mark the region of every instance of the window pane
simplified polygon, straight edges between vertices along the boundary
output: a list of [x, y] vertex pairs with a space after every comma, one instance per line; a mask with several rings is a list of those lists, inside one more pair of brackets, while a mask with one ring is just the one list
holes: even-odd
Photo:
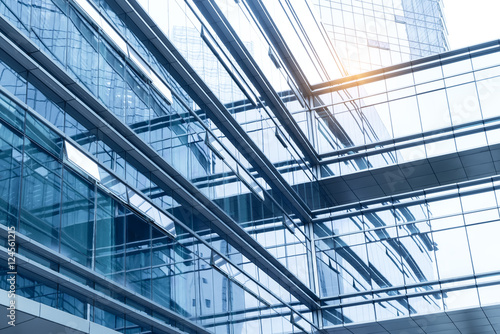
[[484, 118], [488, 118], [495, 117], [499, 115], [500, 107], [500, 76], [489, 79], [484, 80], [477, 82], [477, 87], [482, 113]]
[[3, 152], [0, 159], [0, 199], [3, 204], [0, 208], [0, 224], [8, 226], [16, 226], [19, 213], [20, 179], [22, 155], [21, 151], [22, 139], [0, 123], [0, 151]]
[[390, 102], [390, 110], [391, 114], [392, 126], [394, 133], [395, 138], [403, 136], [422, 132], [421, 131], [420, 120], [416, 98], [413, 97], [403, 99]]
[[432, 294], [423, 296], [413, 297], [408, 298], [410, 306], [410, 310], [412, 310], [412, 314], [423, 314], [437, 312], [442, 311], [443, 309], [441, 293]]
[[114, 280], [123, 284], [124, 254], [125, 209], [119, 204], [108, 196], [98, 192], [97, 200], [96, 225], [96, 231], [95, 270], [109, 277]]
[[452, 291], [446, 291], [446, 293], [443, 293], [443, 299], [444, 305], [446, 310], [460, 309], [473, 307], [479, 305], [478, 294], [476, 287], [471, 289], [467, 289]]
[[408, 237], [400, 238], [402, 257], [405, 273], [405, 283], [410, 284], [431, 281], [438, 279], [436, 264], [434, 257], [434, 245], [431, 233], [422, 233]]
[[458, 197], [437, 201], [428, 202], [428, 209], [430, 217], [438, 217], [460, 213], [462, 210], [460, 200]]
[[446, 96], [445, 90], [440, 90], [434, 92], [418, 95], [418, 101], [423, 131], [429, 131], [451, 126], [450, 115], [448, 108], [448, 104]]
[[453, 125], [456, 125], [481, 119], [482, 116], [480, 111], [479, 102], [476, 89], [476, 85], [472, 83], [446, 89], [450, 105], [451, 114]]
[[28, 140], [25, 149], [25, 153], [23, 175], [23, 184], [22, 207], [20, 228], [20, 232], [54, 250], [59, 251], [60, 208], [61, 196], [61, 164], [30, 142]]
[[481, 306], [484, 306], [493, 304], [497, 304], [500, 299], [500, 285], [492, 285], [494, 286], [489, 286], [479, 287], [478, 289]]
[[364, 304], [366, 305], [361, 305], [349, 307], [344, 307], [342, 308], [344, 320], [345, 323], [357, 322], [370, 321], [374, 321], [375, 319], [373, 304]]
[[372, 286], [375, 288], [384, 288], [394, 286], [404, 285], [403, 272], [400, 256], [400, 248], [395, 239], [388, 239], [387, 241], [373, 242], [367, 244], [368, 256], [370, 263], [370, 268], [372, 268]]
[[74, 174], [65, 170], [64, 174], [63, 191], [63, 202], [61, 224], [61, 253], [83, 265], [89, 266], [91, 262], [94, 219], [94, 195], [93, 186]]
[[48, 127], [39, 121], [39, 120], [27, 113], [26, 116], [26, 135], [42, 146], [57, 157], [61, 157], [62, 138]]
[[468, 236], [470, 244], [471, 252], [475, 273], [478, 274], [500, 270], [500, 261], [497, 260], [497, 255], [500, 254], [500, 244], [498, 241], [498, 237], [500, 234], [500, 222], [497, 221], [492, 223], [482, 224], [467, 227]]
[[447, 230], [433, 233], [434, 242], [436, 246], [436, 256], [440, 280], [459, 276], [472, 275], [473, 273], [468, 244], [466, 235], [465, 228], [456, 228], [458, 229]]

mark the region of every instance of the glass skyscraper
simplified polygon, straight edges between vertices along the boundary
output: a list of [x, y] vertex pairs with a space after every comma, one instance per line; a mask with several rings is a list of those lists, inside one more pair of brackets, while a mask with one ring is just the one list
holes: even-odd
[[72, 332], [77, 333], [442, 333], [497, 333], [500, 323], [500, 177], [500, 40], [449, 52], [440, 1], [252, 0], [0, 0], [0, 296], [2, 333]]
[[447, 33], [442, 11], [443, 5], [441, 0], [361, 0], [357, 1], [345, 0], [314, 0], [314, 5], [328, 34], [341, 58], [344, 65], [350, 74], [355, 74], [420, 58], [448, 50]]

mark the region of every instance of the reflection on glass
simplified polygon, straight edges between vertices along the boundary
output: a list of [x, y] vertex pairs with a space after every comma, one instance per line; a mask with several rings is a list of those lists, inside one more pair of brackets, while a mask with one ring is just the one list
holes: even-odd
[[125, 231], [125, 208], [111, 198], [98, 191], [97, 202], [95, 256], [95, 270], [107, 276], [113, 280], [118, 282], [123, 283], [123, 272], [125, 268], [124, 257]]
[[35, 145], [29, 141], [25, 143], [25, 149], [23, 177], [20, 232], [50, 248], [57, 251], [59, 250], [60, 213], [61, 201], [61, 164]]
[[91, 263], [93, 237], [94, 227], [94, 191], [93, 186], [76, 175], [68, 171], [64, 171], [64, 176], [62, 200], [61, 231], [61, 253], [82, 264], [89, 267]]
[[374, 309], [373, 304], [369, 303], [371, 304], [357, 305], [359, 306], [343, 307], [342, 310], [345, 323], [358, 322], [370, 321], [374, 321], [375, 319]]
[[443, 299], [445, 310], [452, 310], [472, 307], [479, 306], [478, 293], [477, 288], [469, 288], [471, 289], [466, 289], [450, 291], [443, 292]]
[[424, 314], [438, 312], [443, 310], [443, 304], [440, 291], [432, 294], [421, 296], [413, 297], [409, 297], [408, 300], [411, 314]]
[[98, 167], [96, 163], [82, 152], [74, 146], [67, 141], [65, 141], [65, 145], [66, 153], [68, 160], [75, 164], [77, 166], [83, 171], [87, 173], [94, 178], [99, 181], [101, 181]]
[[17, 223], [19, 212], [20, 183], [21, 177], [21, 170], [22, 154], [19, 150], [22, 144], [22, 139], [7, 128], [7, 127], [0, 123], [0, 150], [5, 153], [0, 159], [0, 198], [3, 204], [0, 209], [0, 224], [8, 226], [15, 226]]

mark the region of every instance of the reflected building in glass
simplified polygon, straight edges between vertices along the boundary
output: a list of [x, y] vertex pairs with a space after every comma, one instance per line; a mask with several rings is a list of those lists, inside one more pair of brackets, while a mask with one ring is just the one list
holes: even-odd
[[[0, 0], [0, 290], [0, 304], [10, 306], [10, 275], [15, 270], [16, 326], [0, 325], [5, 334], [33, 331], [91, 333], [491, 333], [500, 331], [500, 248], [496, 240], [500, 232], [500, 162], [500, 40], [448, 52], [440, 1], [354, 1], [112, 0]], [[11, 230], [15, 231], [15, 267], [9, 267]]]
[[387, 1], [365, 0], [358, 1], [344, 0], [314, 0], [314, 5], [323, 26], [335, 47], [347, 71], [351, 75], [396, 64], [447, 51], [448, 47], [447, 32], [443, 12], [443, 0], [391, 0]]

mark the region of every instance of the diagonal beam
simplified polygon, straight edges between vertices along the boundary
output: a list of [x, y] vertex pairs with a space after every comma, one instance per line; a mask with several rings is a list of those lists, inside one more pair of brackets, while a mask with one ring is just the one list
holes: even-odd
[[228, 49], [259, 93], [270, 107], [276, 117], [295, 143], [304, 156], [311, 164], [316, 165], [319, 163], [318, 156], [311, 144], [298, 125], [291, 114], [258, 65], [246, 48], [217, 5], [211, 1], [207, 0], [193, 0], [224, 44]]
[[210, 118], [222, 132], [246, 158], [272, 188], [279, 193], [289, 206], [303, 222], [311, 222], [310, 211], [307, 205], [286, 181], [276, 168], [234, 118], [228, 110], [208, 87], [202, 79], [184, 58], [137, 1], [120, 0], [115, 2], [123, 9], [123, 14], [128, 16], [167, 62], [174, 78], [190, 95], [199, 106], [205, 106], [204, 110]]
[[290, 272], [279, 260], [274, 257], [217, 205], [198, 190], [194, 185], [181, 175], [171, 166], [154, 150], [148, 145], [129, 127], [123, 123], [113, 114], [85, 88], [68, 75], [65, 70], [58, 65], [9, 22], [6, 18], [0, 15], [0, 49], [7, 53], [22, 67], [48, 87], [90, 123], [105, 134], [121, 149], [126, 152], [139, 164], [157, 177], [159, 184], [175, 192], [181, 199], [185, 201], [198, 213], [210, 221], [215, 232], [226, 237], [228, 242], [306, 306], [317, 310], [319, 299], [314, 292]]

